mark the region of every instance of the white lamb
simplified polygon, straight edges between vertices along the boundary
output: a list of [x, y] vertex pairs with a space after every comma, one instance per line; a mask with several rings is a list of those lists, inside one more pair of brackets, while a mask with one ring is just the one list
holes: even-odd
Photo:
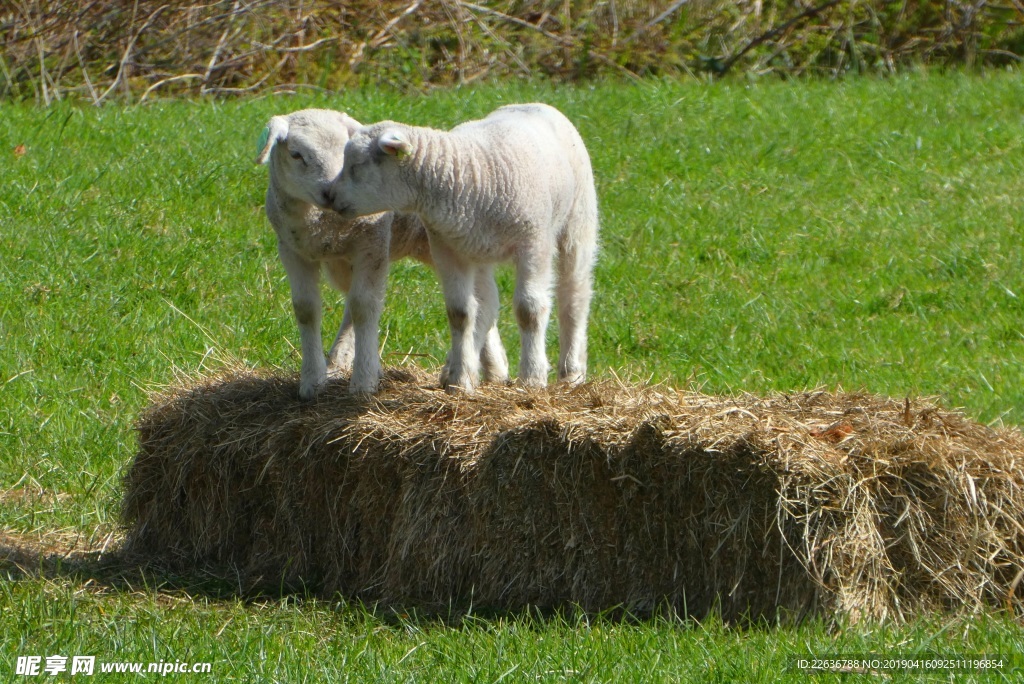
[[330, 191], [335, 209], [348, 219], [388, 210], [419, 215], [427, 229], [432, 256], [442, 283], [452, 338], [447, 377], [441, 376], [446, 388], [473, 389], [478, 373], [473, 327], [488, 329], [497, 316], [497, 296], [480, 296], [481, 272], [489, 274], [497, 262], [512, 260], [517, 269], [514, 308], [521, 335], [520, 382], [528, 386], [546, 385], [549, 367], [545, 352], [545, 335], [550, 313], [556, 253], [560, 357], [557, 376], [573, 384], [585, 380], [587, 320], [592, 292], [592, 272], [597, 250], [598, 208], [590, 159], [579, 133], [560, 111], [543, 104], [503, 106], [481, 120], [464, 123], [447, 132], [387, 121], [360, 128], [346, 145], [344, 169]]
[[[269, 165], [269, 182], [265, 205], [266, 215], [277, 233], [279, 257], [287, 272], [301, 343], [300, 397], [312, 398], [331, 372], [352, 372], [349, 389], [352, 394], [373, 393], [378, 387], [381, 372], [378, 348], [379, 321], [383, 305], [389, 261], [410, 256], [431, 266], [428, 238], [421, 221], [416, 216], [381, 213], [353, 220], [344, 219], [328, 209], [327, 191], [342, 169], [344, 148], [351, 133], [361, 125], [346, 114], [328, 110], [309, 109], [271, 118], [260, 141], [256, 163]], [[325, 362], [321, 336], [322, 306], [318, 280], [321, 265], [325, 268], [330, 283], [346, 295], [346, 304], [340, 328]], [[480, 333], [482, 349], [478, 350], [489, 380], [500, 382], [508, 378], [507, 360], [494, 323]], [[482, 289], [496, 289], [491, 273], [489, 284], [481, 284]]]

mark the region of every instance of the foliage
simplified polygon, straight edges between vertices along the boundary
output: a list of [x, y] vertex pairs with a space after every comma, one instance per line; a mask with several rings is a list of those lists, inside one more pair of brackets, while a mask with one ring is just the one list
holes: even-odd
[[337, 90], [371, 84], [390, 84], [404, 88], [470, 83], [483, 78], [545, 76], [562, 82], [612, 75], [630, 76], [723, 74], [729, 72], [838, 75], [850, 72], [892, 72], [914, 64], [981, 65], [1019, 62], [1024, 52], [1024, 5], [1014, 0], [999, 4], [978, 0], [830, 0], [791, 2], [768, 0], [662, 0], [653, 3], [606, 0], [503, 0], [478, 4], [461, 0], [353, 0], [273, 0], [197, 2], [190, 0], [95, 0], [86, 4], [64, 0], [24, 0], [0, 12], [0, 34], [5, 48], [0, 63], [0, 97], [48, 102], [70, 96], [99, 102], [114, 98], [133, 101], [172, 93], [225, 95], [307, 88]]

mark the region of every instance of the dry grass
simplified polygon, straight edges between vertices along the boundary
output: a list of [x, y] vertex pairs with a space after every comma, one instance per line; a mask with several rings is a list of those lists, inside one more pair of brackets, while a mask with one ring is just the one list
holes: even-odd
[[470, 82], [486, 77], [543, 75], [560, 81], [603, 76], [687, 75], [702, 71], [837, 75], [849, 71], [891, 72], [909, 64], [1018, 64], [1024, 54], [1024, 3], [951, 0], [818, 0], [811, 2], [680, 0], [640, 2], [540, 0], [487, 2], [400, 0], [334, 2], [329, 0], [278, 1], [98, 0], [82, 3], [65, 0], [23, 0], [0, 10], [0, 39], [5, 47], [0, 62], [0, 97], [31, 98], [48, 103], [69, 96], [99, 103], [109, 99], [140, 100], [166, 94], [239, 94], [309, 87], [334, 90], [370, 83], [389, 83], [403, 88]]
[[985, 606], [1023, 608], [1016, 588], [1024, 571], [1024, 483], [1018, 461], [1024, 458], [1024, 437], [1017, 430], [991, 429], [925, 402], [901, 402], [863, 394], [818, 392], [723, 398], [687, 391], [605, 382], [536, 392], [513, 387], [487, 388], [470, 397], [445, 395], [423, 370], [390, 369], [383, 391], [368, 403], [349, 399], [344, 381], [336, 382], [313, 404], [297, 401], [297, 379], [242, 371], [194, 381], [159, 395], [138, 422], [139, 450], [125, 480], [126, 549], [180, 572], [202, 572], [232, 578], [245, 588], [300, 588], [391, 604], [513, 608], [575, 603], [588, 610], [621, 609], [643, 615], [667, 606], [682, 613], [701, 616], [716, 608], [727, 618], [810, 614], [901, 620], [924, 610], [972, 610]]

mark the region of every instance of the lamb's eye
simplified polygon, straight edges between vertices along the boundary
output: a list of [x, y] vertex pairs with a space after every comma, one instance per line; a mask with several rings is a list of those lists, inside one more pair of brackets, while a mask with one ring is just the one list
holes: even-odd
[[298, 152], [294, 151], [290, 151], [290, 156], [294, 159], [300, 161], [305, 165], [306, 162], [302, 154]]
[[365, 160], [360, 160], [349, 165], [347, 167], [350, 171], [354, 181], [358, 175], [362, 175], [369, 163]]

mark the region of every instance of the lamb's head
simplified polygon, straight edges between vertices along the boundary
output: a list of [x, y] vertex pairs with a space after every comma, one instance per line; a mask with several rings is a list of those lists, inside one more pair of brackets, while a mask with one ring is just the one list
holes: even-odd
[[345, 147], [351, 134], [362, 126], [344, 113], [329, 110], [305, 109], [283, 116], [275, 116], [270, 119], [260, 138], [256, 163], [269, 164], [272, 183], [285, 195], [324, 208], [330, 208], [328, 193], [332, 183], [342, 171]]
[[334, 209], [344, 217], [349, 218], [385, 211], [396, 211], [406, 213], [413, 211], [415, 194], [409, 180], [415, 175], [404, 168], [414, 152], [413, 133], [410, 127], [392, 122], [383, 122], [364, 127], [355, 132], [345, 147], [343, 169], [330, 191]]

